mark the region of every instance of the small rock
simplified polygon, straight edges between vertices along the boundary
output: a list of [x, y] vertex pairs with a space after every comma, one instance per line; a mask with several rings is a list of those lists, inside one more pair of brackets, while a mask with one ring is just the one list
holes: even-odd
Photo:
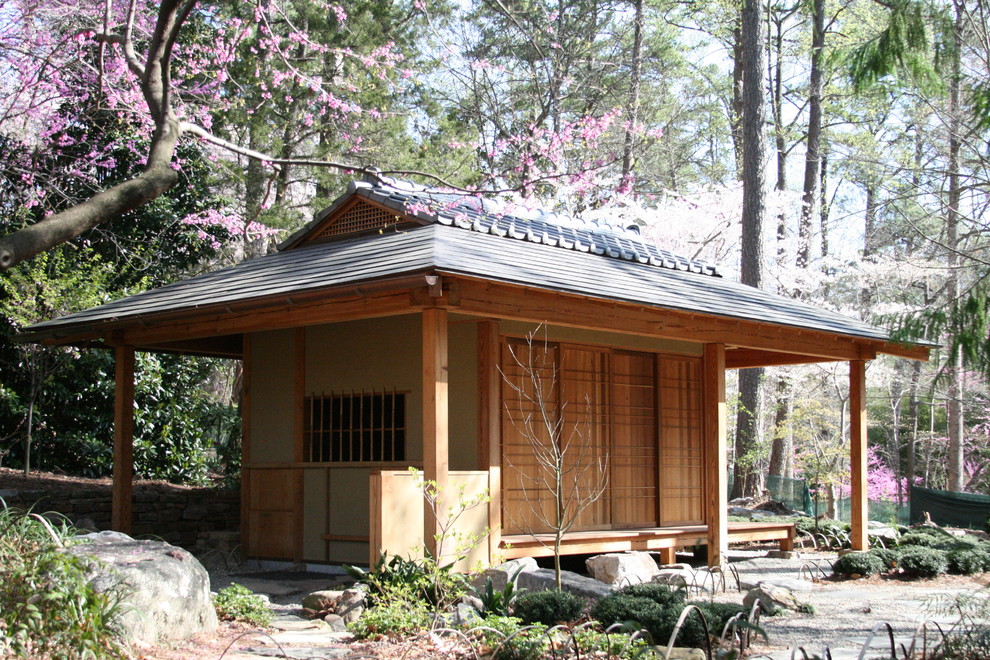
[[750, 590], [744, 598], [743, 604], [745, 608], [750, 609], [757, 600], [766, 613], [771, 613], [781, 608], [792, 610], [796, 610], [799, 604], [789, 589], [765, 582], [761, 582], [756, 588]]
[[342, 591], [324, 590], [310, 593], [302, 598], [301, 603], [303, 608], [314, 611], [333, 610], [336, 606], [338, 600], [342, 594]]
[[464, 603], [470, 606], [477, 611], [480, 612], [484, 609], [484, 605], [481, 599], [477, 597], [469, 595], [464, 595], [460, 600], [461, 603]]
[[478, 610], [466, 603], [461, 602], [456, 605], [456, 623], [463, 625], [467, 625], [474, 624], [481, 621]]
[[767, 558], [784, 559], [800, 559], [801, 557], [800, 552], [795, 551], [777, 550], [771, 550], [767, 552]]
[[348, 589], [341, 594], [337, 601], [335, 609], [335, 613], [341, 616], [345, 623], [349, 624], [358, 620], [363, 612], [365, 600], [365, 594], [362, 590], [356, 589]]
[[346, 632], [347, 630], [346, 624], [344, 620], [340, 615], [334, 614], [328, 614], [323, 619], [329, 626], [331, 631], [336, 632]]

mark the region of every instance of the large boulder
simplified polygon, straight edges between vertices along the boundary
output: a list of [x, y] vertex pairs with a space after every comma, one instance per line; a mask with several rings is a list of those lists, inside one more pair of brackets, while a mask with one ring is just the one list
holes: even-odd
[[[561, 571], [562, 589], [580, 597], [591, 598], [601, 598], [613, 592], [614, 588], [597, 580], [579, 575], [568, 571]], [[517, 583], [518, 588], [530, 591], [536, 591], [556, 589], [555, 572], [551, 569], [539, 569], [534, 571], [520, 573]]]
[[495, 591], [503, 591], [509, 581], [513, 581], [514, 585], [518, 587], [519, 576], [524, 573], [538, 570], [537, 561], [531, 557], [523, 557], [504, 562], [494, 567], [489, 568], [474, 576], [471, 583], [476, 590], [484, 591], [487, 579], [491, 578], [492, 586]]
[[585, 563], [588, 571], [595, 579], [615, 587], [620, 587], [647, 582], [651, 582], [658, 573], [658, 567], [656, 562], [650, 554], [643, 552], [624, 552], [599, 555], [588, 558]]
[[81, 543], [68, 548], [64, 551], [83, 560], [90, 585], [98, 592], [117, 590], [120, 595], [120, 624], [123, 635], [128, 642], [157, 644], [170, 639], [182, 639], [199, 632], [211, 632], [217, 629], [218, 623], [211, 597], [209, 576], [198, 560], [187, 551], [164, 542], [137, 540], [117, 532], [99, 532], [80, 536]]

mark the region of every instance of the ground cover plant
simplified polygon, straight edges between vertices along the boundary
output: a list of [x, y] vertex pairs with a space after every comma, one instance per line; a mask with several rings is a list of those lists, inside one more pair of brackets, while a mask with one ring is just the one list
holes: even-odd
[[70, 542], [76, 531], [63, 521], [52, 522], [37, 514], [12, 510], [0, 501], [0, 633], [0, 654], [5, 657], [102, 658], [126, 658], [126, 651], [115, 625], [120, 606], [119, 594], [111, 590], [99, 594], [89, 585], [80, 559], [58, 551]]
[[252, 592], [244, 586], [234, 583], [215, 594], [212, 599], [217, 615], [220, 620], [245, 622], [257, 626], [267, 626], [271, 623], [273, 616], [264, 599]]

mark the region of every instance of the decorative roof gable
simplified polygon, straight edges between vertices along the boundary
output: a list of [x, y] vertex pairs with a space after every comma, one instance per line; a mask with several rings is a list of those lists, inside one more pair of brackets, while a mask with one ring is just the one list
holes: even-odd
[[406, 182], [389, 180], [385, 183], [351, 182], [346, 194], [317, 216], [315, 220], [283, 242], [279, 249], [284, 251], [303, 245], [399, 226], [407, 223], [444, 225], [471, 231], [649, 265], [656, 267], [721, 277], [715, 266], [698, 260], [687, 259], [644, 241], [635, 225], [627, 227], [520, 207], [509, 207], [490, 199], [417, 186]]

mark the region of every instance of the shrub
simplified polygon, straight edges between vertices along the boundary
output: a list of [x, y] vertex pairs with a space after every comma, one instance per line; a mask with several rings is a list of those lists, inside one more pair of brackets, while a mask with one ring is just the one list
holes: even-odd
[[[487, 616], [476, 626], [484, 644], [492, 653], [492, 660], [541, 660], [549, 648], [549, 640], [546, 634], [547, 627], [539, 623], [529, 627], [523, 627], [520, 619], [516, 617], [498, 616]], [[482, 630], [487, 627], [493, 630]]]
[[76, 531], [65, 524], [52, 524], [38, 516], [9, 509], [0, 499], [0, 529], [4, 530], [0, 540], [0, 656], [69, 658], [73, 657], [122, 658], [126, 655], [115, 625], [119, 609], [119, 591], [97, 593], [89, 583], [82, 560], [58, 551]]
[[954, 549], [948, 553], [948, 571], [955, 574], [969, 575], [985, 571], [990, 569], [990, 553], [984, 547], [978, 546], [973, 546]]
[[590, 628], [581, 628], [573, 633], [575, 649], [579, 657], [597, 657], [620, 658], [624, 660], [638, 660], [648, 658], [657, 658], [653, 650], [641, 636], [631, 640], [631, 635], [618, 632], [606, 633]]
[[262, 598], [241, 585], [234, 583], [227, 587], [222, 589], [212, 597], [213, 604], [219, 619], [229, 621], [241, 621], [258, 626], [268, 626], [272, 619], [272, 613]]
[[671, 589], [669, 586], [657, 583], [643, 583], [626, 586], [619, 592], [632, 596], [639, 596], [648, 598], [660, 605], [664, 607], [678, 607], [682, 605], [686, 599], [686, 595], [684, 591], [679, 589]]
[[746, 608], [738, 604], [732, 603], [725, 603], [706, 601], [692, 601], [691, 604], [698, 606], [704, 614], [709, 626], [710, 632], [716, 636], [720, 635], [722, 630], [727, 622], [738, 614], [746, 611]]
[[947, 554], [944, 550], [921, 547], [907, 548], [900, 556], [899, 565], [906, 576], [913, 577], [932, 577], [946, 573], [948, 569], [948, 561]]
[[513, 613], [527, 625], [541, 623], [550, 626], [577, 619], [580, 615], [583, 608], [583, 602], [577, 596], [565, 591], [549, 590], [525, 593], [517, 597], [514, 602]]
[[344, 565], [345, 571], [359, 583], [365, 584], [369, 587], [368, 598], [371, 604], [392, 601], [398, 596], [425, 600], [432, 605], [441, 609], [464, 595], [468, 589], [466, 578], [462, 574], [454, 572], [451, 565], [439, 566], [430, 558], [415, 560], [408, 560], [398, 555], [390, 557], [383, 555], [375, 566], [369, 571], [356, 567]]
[[348, 626], [350, 631], [358, 638], [373, 638], [402, 636], [421, 631], [429, 627], [431, 623], [431, 613], [430, 609], [425, 601], [417, 598], [396, 598], [395, 600], [380, 602], [375, 606], [365, 611], [359, 619]]
[[[592, 609], [591, 616], [605, 626], [632, 621], [651, 635], [654, 644], [666, 644], [684, 607], [683, 596], [671, 598], [670, 594], [680, 594], [666, 589], [655, 592], [665, 601], [660, 603], [650, 597], [628, 593], [634, 587], [627, 587], [598, 601]], [[704, 627], [697, 614], [692, 613], [687, 617], [681, 629], [676, 642], [678, 646], [702, 646], [705, 641]], [[712, 603], [696, 603], [703, 612], [712, 632], [721, 632], [715, 630], [718, 624], [712, 621], [725, 615], [725, 620], [742, 609], [737, 606], [732, 614], [728, 614], [729, 609], [704, 611]], [[644, 587], [649, 585], [634, 585], [638, 587]]]
[[833, 567], [833, 572], [838, 575], [848, 576], [857, 575], [865, 576], [874, 575], [884, 570], [884, 561], [878, 556], [870, 552], [852, 552], [843, 555], [836, 561]]
[[875, 547], [869, 550], [869, 553], [879, 558], [884, 566], [883, 570], [889, 570], [896, 567], [901, 553], [900, 550], [895, 547], [886, 548]]

